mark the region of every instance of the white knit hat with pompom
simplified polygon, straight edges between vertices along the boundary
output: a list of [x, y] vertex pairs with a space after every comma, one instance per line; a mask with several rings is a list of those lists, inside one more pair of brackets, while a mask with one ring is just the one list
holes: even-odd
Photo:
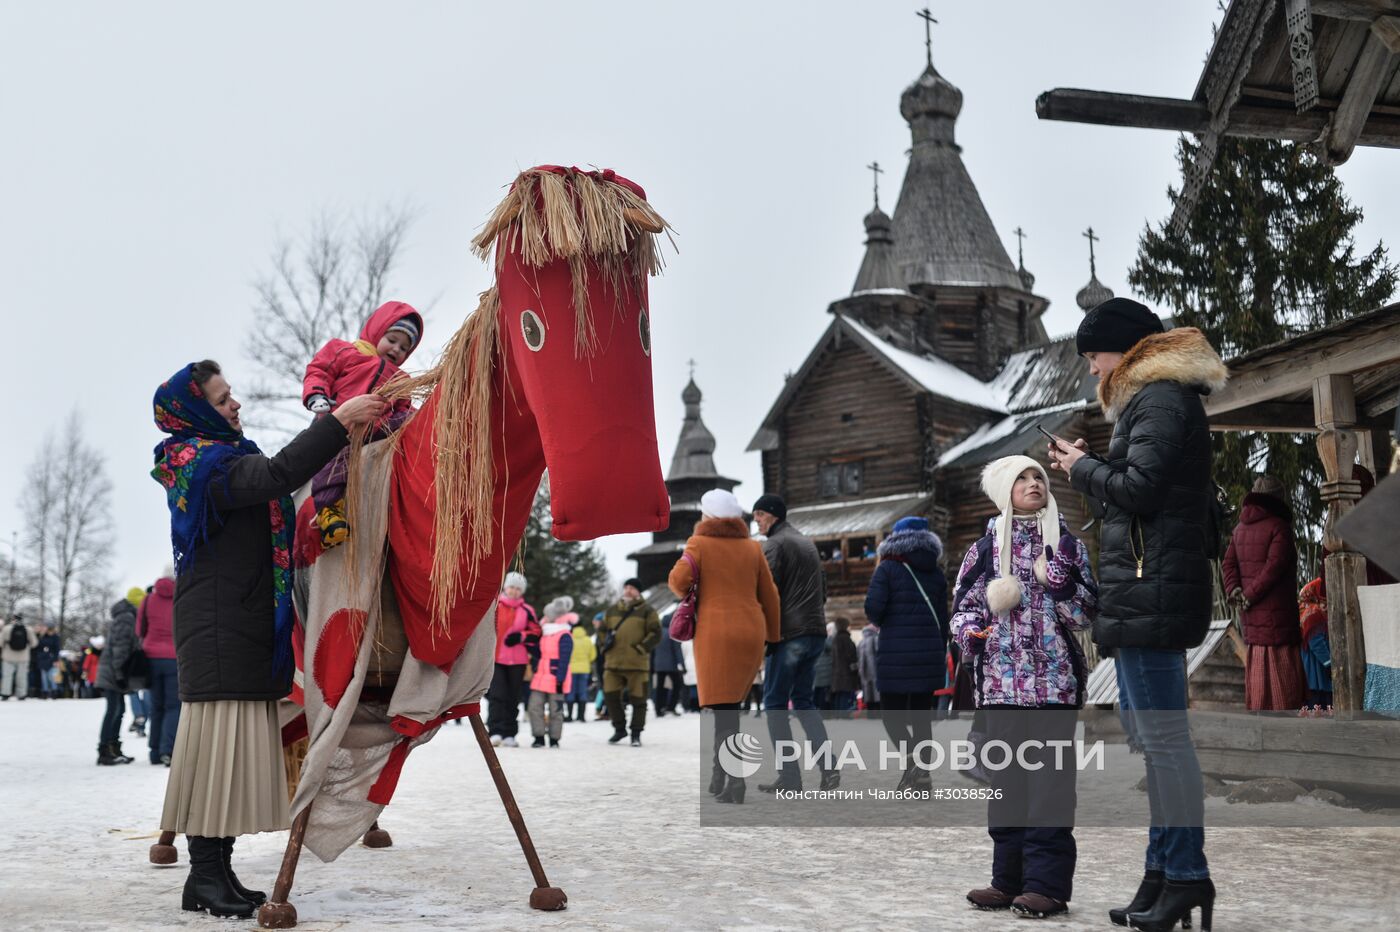
[[[1020, 580], [1011, 572], [1011, 548], [1012, 494], [1015, 482], [1024, 470], [1033, 469], [1039, 472], [1046, 487], [1046, 507], [1038, 514], [1042, 543], [1053, 547], [1058, 543], [1060, 533], [1058, 506], [1049, 485], [1049, 478], [1043, 466], [1032, 458], [1016, 454], [993, 461], [984, 468], [981, 479], [982, 490], [1000, 511], [995, 526], [995, 543], [997, 555], [997, 577], [987, 585], [987, 604], [995, 615], [1004, 616], [1021, 602], [1023, 594]], [[1038, 554], [1034, 564], [1035, 575], [1042, 585], [1046, 584], [1046, 562], [1043, 552]]]

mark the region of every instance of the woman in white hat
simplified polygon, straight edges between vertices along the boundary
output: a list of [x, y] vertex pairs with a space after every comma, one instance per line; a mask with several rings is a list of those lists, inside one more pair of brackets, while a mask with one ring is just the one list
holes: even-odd
[[[977, 706], [984, 711], [987, 741], [1002, 740], [1014, 750], [1027, 741], [1072, 740], [1086, 677], [1083, 656], [1071, 631], [1089, 627], [1096, 609], [1097, 591], [1085, 546], [1071, 535], [1061, 519], [1043, 466], [1026, 456], [1010, 456], [991, 462], [982, 473], [982, 488], [1001, 513], [989, 521], [987, 534], [969, 549], [959, 573], [951, 628], [965, 658], [972, 658]], [[991, 886], [969, 892], [968, 899], [978, 909], [1010, 909], [1026, 917], [1041, 918], [1067, 912], [1076, 858], [1072, 828], [1075, 793], [1073, 769], [1057, 769], [1053, 753], [1043, 746], [1028, 751], [1018, 765], [990, 771], [992, 787], [1002, 798], [989, 801], [989, 832], [994, 844]], [[1050, 813], [1065, 819], [1056, 827], [1043, 827]]]
[[698, 582], [698, 610], [695, 625], [694, 652], [700, 705], [715, 712], [715, 750], [710, 791], [720, 803], [743, 803], [746, 790], [745, 780], [726, 774], [719, 765], [718, 750], [726, 739], [738, 732], [740, 706], [764, 660], [765, 644], [780, 639], [780, 601], [769, 567], [758, 542], [753, 540], [741, 506], [732, 492], [714, 488], [701, 498], [702, 519], [686, 544], [684, 554], [669, 574], [668, 584], [677, 597], [685, 597], [693, 582]]

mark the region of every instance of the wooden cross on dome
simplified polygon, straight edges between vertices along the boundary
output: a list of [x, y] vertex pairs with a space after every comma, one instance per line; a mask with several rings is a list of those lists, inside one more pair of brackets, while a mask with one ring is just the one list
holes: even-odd
[[1027, 235], [1019, 225], [1013, 232], [1018, 241], [1018, 266], [1024, 269], [1023, 250], [1023, 242]]
[[1096, 276], [1094, 244], [1102, 238], [1096, 236], [1091, 226], [1082, 234], [1089, 240], [1091, 267], [1091, 278]]
[[939, 22], [932, 15], [930, 10], [927, 7], [922, 10], [917, 12], [916, 15], [925, 21], [926, 43], [927, 66], [932, 67], [931, 42], [931, 25]]
[[883, 173], [884, 169], [879, 166], [878, 161], [875, 161], [865, 167], [872, 171], [874, 183], [874, 206], [877, 211], [879, 207], [878, 194], [879, 174]]
[[689, 360], [688, 359], [687, 363], [689, 367], [689, 375], [692, 382], [694, 377], [695, 372], [696, 364], [695, 360], [693, 358]]

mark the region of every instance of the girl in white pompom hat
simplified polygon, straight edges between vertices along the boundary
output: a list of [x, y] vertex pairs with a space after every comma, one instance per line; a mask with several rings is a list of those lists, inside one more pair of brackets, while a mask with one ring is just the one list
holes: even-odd
[[[1087, 674], [1083, 656], [1072, 631], [1089, 627], [1097, 606], [1097, 589], [1084, 545], [1070, 534], [1060, 516], [1044, 467], [1027, 456], [1010, 456], [989, 463], [982, 475], [982, 489], [1001, 513], [988, 522], [987, 534], [969, 549], [959, 572], [951, 629], [964, 658], [973, 668], [977, 706], [983, 713], [986, 742], [1002, 740], [1015, 749], [1027, 741], [1072, 740]], [[1076, 857], [1072, 827], [1021, 827], [1046, 824], [1044, 814], [1048, 809], [1062, 826], [1073, 826], [1074, 769], [1054, 769], [1054, 754], [1042, 749], [1049, 756], [1040, 770], [1014, 767], [989, 771], [993, 789], [1001, 789], [1001, 799], [989, 803], [989, 831], [994, 843], [992, 884], [967, 894], [972, 905], [982, 909], [1008, 909], [1038, 919], [1067, 911]], [[1038, 758], [1034, 750], [1025, 756], [1028, 765]], [[1026, 709], [1050, 710], [1027, 716]]]

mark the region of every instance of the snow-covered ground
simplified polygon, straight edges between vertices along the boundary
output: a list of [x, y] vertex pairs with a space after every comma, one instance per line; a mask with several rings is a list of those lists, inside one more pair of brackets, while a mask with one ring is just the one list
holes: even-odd
[[[293, 896], [304, 929], [791, 929], [988, 929], [1022, 925], [1006, 915], [968, 910], [963, 893], [987, 882], [991, 843], [977, 829], [740, 829], [699, 827], [698, 716], [651, 720], [641, 749], [606, 745], [606, 724], [567, 725], [560, 750], [503, 749], [500, 754], [551, 879], [569, 895], [568, 911], [544, 914], [527, 908], [531, 879], [468, 726], [446, 726], [434, 742], [412, 754], [383, 824], [395, 838], [392, 849], [352, 848], [332, 865], [304, 857]], [[102, 704], [96, 701], [30, 702], [0, 705], [0, 930], [217, 929], [239, 925], [178, 909], [187, 856], [174, 868], [152, 867], [145, 856], [156, 832], [167, 770], [147, 765], [135, 740], [124, 742], [138, 763], [106, 769], [93, 764]], [[1208, 852], [1219, 893], [1215, 922], [1217, 931], [1392, 928], [1400, 915], [1400, 829], [1350, 829], [1221, 829], [1208, 832]], [[1056, 928], [1107, 929], [1106, 910], [1129, 899], [1138, 878], [1144, 831], [1081, 828], [1073, 913]], [[246, 884], [270, 890], [286, 837], [281, 834], [241, 839], [235, 865]]]

